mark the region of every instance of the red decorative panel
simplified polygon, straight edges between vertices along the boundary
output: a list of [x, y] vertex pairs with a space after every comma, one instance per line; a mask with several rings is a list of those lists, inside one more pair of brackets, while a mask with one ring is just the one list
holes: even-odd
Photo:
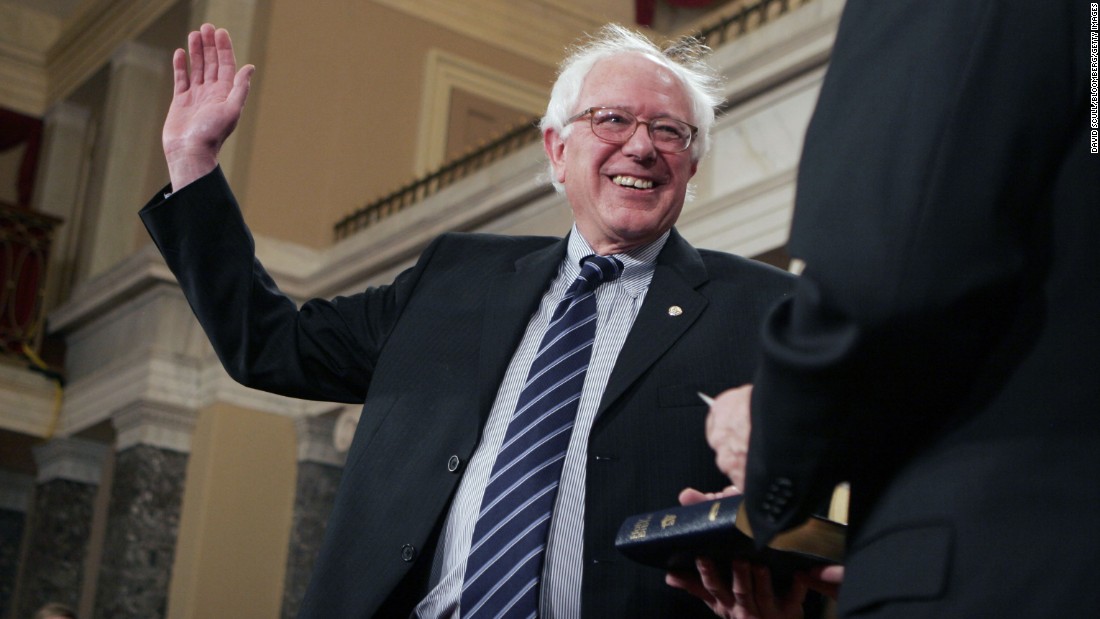
[[0, 322], [0, 352], [22, 355], [24, 343], [36, 350], [42, 336], [43, 309], [42, 304], [45, 288], [48, 261], [54, 226], [59, 222], [55, 218], [7, 205], [0, 205]]

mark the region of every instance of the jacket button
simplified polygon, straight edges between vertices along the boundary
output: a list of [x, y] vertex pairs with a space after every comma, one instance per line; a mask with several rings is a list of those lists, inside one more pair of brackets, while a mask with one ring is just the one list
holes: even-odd
[[416, 559], [417, 552], [415, 546], [408, 544], [404, 544], [401, 549], [401, 559], [405, 562], [411, 562]]
[[452, 455], [448, 460], [447, 465], [447, 470], [452, 473], [454, 473], [458, 471], [462, 463], [460, 458], [456, 455]]

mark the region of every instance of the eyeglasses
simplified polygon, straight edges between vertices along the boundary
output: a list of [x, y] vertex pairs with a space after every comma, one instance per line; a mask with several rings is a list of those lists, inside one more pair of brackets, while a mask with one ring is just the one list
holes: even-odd
[[623, 109], [608, 107], [590, 107], [568, 119], [565, 124], [570, 124], [585, 117], [589, 118], [592, 132], [603, 141], [615, 144], [623, 144], [632, 138], [640, 124], [646, 126], [655, 148], [661, 152], [671, 154], [682, 152], [689, 148], [693, 138], [698, 133], [698, 128], [680, 120], [665, 117], [644, 121], [639, 120], [635, 115]]

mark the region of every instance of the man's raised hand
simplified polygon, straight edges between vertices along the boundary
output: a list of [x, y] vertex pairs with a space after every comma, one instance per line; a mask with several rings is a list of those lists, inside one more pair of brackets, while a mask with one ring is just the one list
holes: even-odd
[[188, 50], [177, 49], [173, 56], [173, 97], [161, 136], [173, 190], [176, 191], [213, 170], [218, 164], [217, 157], [222, 145], [237, 125], [249, 90], [250, 80], [255, 70], [254, 65], [246, 65], [238, 71], [229, 32], [204, 23], [199, 30], [188, 35]]

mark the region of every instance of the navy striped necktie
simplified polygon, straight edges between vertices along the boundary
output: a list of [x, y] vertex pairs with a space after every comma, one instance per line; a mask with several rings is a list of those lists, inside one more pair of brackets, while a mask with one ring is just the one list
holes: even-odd
[[623, 264], [615, 258], [591, 255], [582, 260], [582, 270], [555, 310], [524, 385], [485, 490], [468, 557], [461, 599], [461, 618], [470, 619], [485, 617], [537, 617], [540, 581], [550, 521], [565, 456], [591, 356], [597, 321], [596, 286], [621, 276]]

